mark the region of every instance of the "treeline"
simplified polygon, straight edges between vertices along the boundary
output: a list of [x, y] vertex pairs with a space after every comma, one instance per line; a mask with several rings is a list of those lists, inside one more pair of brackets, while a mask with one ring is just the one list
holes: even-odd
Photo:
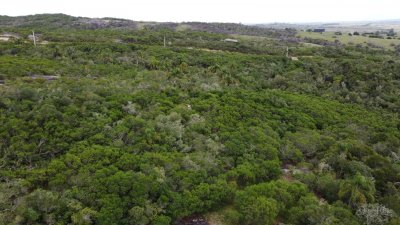
[[98, 29], [137, 30], [143, 29], [148, 30], [168, 30], [175, 31], [185, 29], [196, 31], [225, 34], [236, 34], [271, 37], [288, 36], [294, 36], [297, 32], [293, 29], [282, 30], [232, 23], [209, 23], [195, 22], [173, 23], [141, 22], [133, 21], [124, 19], [108, 18], [99, 18], [99, 19], [79, 17], [74, 17], [63, 14], [40, 14], [38, 15], [22, 16], [18, 17], [0, 16], [0, 28], [33, 28], [44, 27], [52, 29], [58, 29], [62, 28], [67, 29], [92, 30]]

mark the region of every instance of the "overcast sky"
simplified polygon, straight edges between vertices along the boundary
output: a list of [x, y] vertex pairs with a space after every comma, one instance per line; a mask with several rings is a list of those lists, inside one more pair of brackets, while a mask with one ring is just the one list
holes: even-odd
[[322, 22], [347, 21], [400, 19], [400, 0], [243, 0], [130, 0], [11, 0], [1, 0], [0, 7], [0, 15], [7, 15], [12, 16], [27, 15], [43, 13], [62, 13], [75, 16], [94, 17], [114, 17], [145, 21], [175, 22], [186, 21], [225, 22], [257, 23], [278, 22]]

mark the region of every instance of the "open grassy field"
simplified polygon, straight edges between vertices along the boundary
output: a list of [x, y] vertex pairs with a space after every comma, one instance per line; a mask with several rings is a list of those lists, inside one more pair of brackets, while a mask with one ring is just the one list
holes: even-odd
[[328, 32], [320, 33], [310, 32], [300, 31], [297, 33], [299, 37], [304, 38], [308, 37], [310, 38], [317, 39], [321, 39], [334, 42], [337, 39], [340, 43], [345, 44], [351, 45], [352, 44], [356, 45], [358, 44], [367, 45], [368, 43], [372, 44], [376, 46], [383, 47], [386, 49], [394, 49], [394, 46], [400, 44], [400, 39], [388, 39], [372, 38], [359, 35], [360, 36], [354, 36], [356, 35], [351, 36], [346, 33], [343, 33], [343, 35], [337, 35], [336, 36], [334, 32]]

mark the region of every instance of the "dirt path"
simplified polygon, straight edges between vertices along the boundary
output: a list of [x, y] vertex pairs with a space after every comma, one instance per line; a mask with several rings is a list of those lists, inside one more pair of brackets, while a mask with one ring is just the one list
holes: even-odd
[[172, 225], [212, 225], [208, 223], [204, 217], [200, 216], [189, 216], [177, 221]]

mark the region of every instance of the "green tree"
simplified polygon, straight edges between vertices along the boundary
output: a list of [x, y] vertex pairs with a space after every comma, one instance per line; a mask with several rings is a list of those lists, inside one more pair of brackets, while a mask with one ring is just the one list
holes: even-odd
[[356, 175], [348, 179], [342, 181], [339, 188], [338, 196], [350, 205], [350, 206], [355, 207], [358, 205], [364, 204], [375, 201], [375, 186], [373, 181], [369, 178], [365, 177], [358, 173]]
[[145, 213], [145, 209], [141, 207], [137, 206], [135, 206], [129, 210], [129, 214], [131, 222], [130, 223], [130, 224], [134, 225], [145, 225], [149, 223], [150, 221], [148, 217], [147, 217]]
[[258, 197], [252, 199], [240, 206], [240, 212], [241, 210], [243, 224], [251, 224], [270, 225], [274, 224], [279, 212], [277, 205], [277, 203], [274, 199], [262, 197]]

